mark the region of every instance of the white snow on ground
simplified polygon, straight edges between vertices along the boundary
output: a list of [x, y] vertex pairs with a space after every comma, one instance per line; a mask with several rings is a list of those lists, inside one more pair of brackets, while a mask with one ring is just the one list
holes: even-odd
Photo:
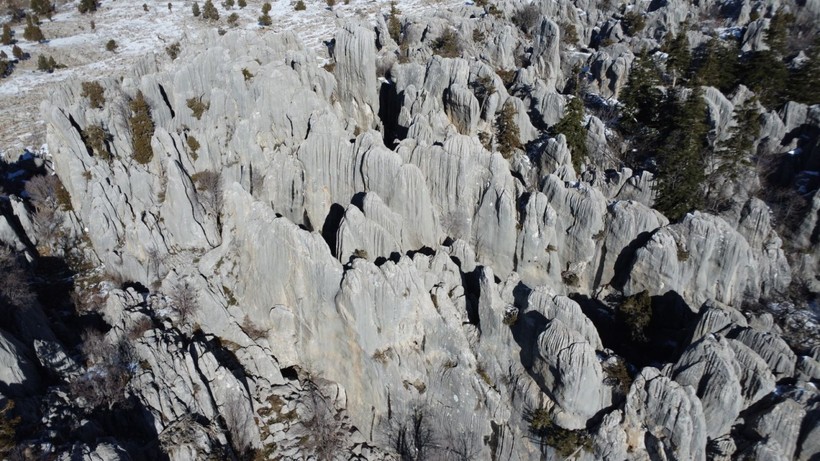
[[[221, 0], [213, 1], [221, 17], [217, 24], [193, 17], [191, 11], [192, 1], [172, 0], [170, 12], [167, 0], [103, 0], [97, 13], [81, 15], [77, 10], [77, 0], [59, 6], [52, 20], [42, 19], [41, 27], [48, 42], [36, 43], [22, 39], [24, 23], [13, 25], [18, 46], [32, 57], [18, 64], [10, 76], [0, 80], [0, 152], [7, 151], [11, 154], [22, 151], [23, 147], [44, 143], [44, 125], [39, 113], [39, 105], [51, 86], [72, 78], [91, 80], [103, 76], [125, 75], [139, 57], [149, 53], [165, 54], [165, 47], [179, 40], [184, 48], [187, 39], [197, 37], [206, 30], [218, 27], [229, 29], [226, 17], [235, 12], [239, 17], [237, 28], [260, 33], [295, 31], [305, 44], [316, 51], [318, 63], [323, 63], [328, 55], [322, 41], [332, 38], [339, 19], [355, 17], [372, 22], [377, 14], [386, 14], [390, 8], [390, 0], [352, 0], [346, 5], [343, 0], [336, 0], [336, 5], [331, 11], [324, 0], [304, 0], [307, 10], [294, 11], [295, 0], [271, 0], [272, 26], [263, 28], [257, 23], [263, 0], [247, 0], [248, 6], [243, 9], [236, 7], [226, 11]], [[398, 0], [398, 8], [406, 15], [429, 14], [439, 9], [463, 4], [463, 0]], [[37, 70], [37, 59], [39, 55], [53, 56], [58, 63], [67, 66], [48, 74]], [[105, 44], [113, 38], [119, 45], [115, 53], [105, 51]], [[0, 47], [9, 56], [13, 56], [10, 45]], [[149, 12], [143, 11], [143, 2], [149, 6]], [[95, 30], [90, 27], [92, 19], [95, 23]], [[9, 18], [3, 17], [0, 22], [6, 22]], [[200, 9], [205, 4], [199, 0]]]

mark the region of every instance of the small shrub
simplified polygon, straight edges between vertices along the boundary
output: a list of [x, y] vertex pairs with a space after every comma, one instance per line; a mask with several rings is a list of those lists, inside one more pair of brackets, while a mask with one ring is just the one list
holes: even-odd
[[516, 306], [512, 305], [508, 305], [504, 310], [503, 323], [508, 326], [512, 326], [517, 322], [519, 314], [519, 310]]
[[629, 373], [628, 366], [625, 360], [618, 358], [613, 364], [609, 364], [603, 367], [603, 370], [607, 376], [605, 383], [616, 388], [618, 394], [625, 397], [628, 393], [633, 381], [631, 374]]
[[368, 259], [368, 253], [366, 250], [362, 249], [356, 249], [353, 254], [354, 259], [355, 258], [364, 259]]
[[227, 19], [227, 23], [231, 26], [236, 26], [239, 18], [238, 14], [234, 12], [235, 13], [230, 14]]
[[649, 341], [648, 334], [648, 328], [651, 323], [653, 314], [651, 298], [646, 290], [626, 298], [616, 311], [616, 319], [622, 326], [626, 332], [629, 340], [638, 343], [646, 343]]
[[326, 0], [326, 3], [331, 10], [335, 5], [336, 4], [335, 0]]
[[0, 246], [0, 271], [3, 275], [3, 284], [0, 285], [0, 295], [3, 301], [0, 305], [0, 313], [7, 315], [11, 314], [7, 309], [12, 308], [16, 310], [25, 310], [32, 306], [36, 301], [36, 295], [32, 289], [30, 275], [22, 259], [17, 256], [13, 251], [5, 246]]
[[153, 159], [153, 151], [150, 143], [154, 133], [154, 123], [151, 117], [150, 107], [144, 97], [143, 93], [139, 91], [134, 99], [130, 103], [130, 107], [132, 114], [129, 120], [132, 133], [132, 139], [133, 157], [139, 164], [147, 164]]
[[335, 70], [335, 62], [328, 62], [330, 63], [326, 63], [323, 67], [323, 69], [330, 73], [333, 73]]
[[94, 20], [91, 20], [89, 24], [91, 30], [95, 30], [96, 28], [96, 24]]
[[201, 146], [197, 139], [192, 135], [188, 135], [186, 141], [190, 149], [192, 158], [195, 160], [199, 157], [197, 157], [197, 152]]
[[250, 319], [246, 314], [241, 327], [244, 332], [252, 339], [256, 341], [263, 339], [267, 337], [267, 331], [254, 323]]
[[432, 44], [432, 48], [434, 53], [440, 56], [448, 58], [454, 58], [460, 56], [461, 52], [461, 47], [457, 35], [450, 29], [446, 29]]
[[38, 58], [38, 70], [43, 71], [48, 73], [52, 73], [58, 66], [56, 62], [52, 56], [48, 56], [40, 55]]
[[101, 126], [95, 125], [91, 125], [84, 130], [85, 138], [88, 144], [96, 154], [106, 159], [110, 159], [110, 154], [106, 147], [106, 141], [110, 141], [110, 136]]
[[166, 52], [171, 59], [174, 60], [179, 56], [181, 50], [180, 45], [178, 42], [176, 42], [166, 47]]
[[113, 39], [111, 39], [107, 42], [105, 47], [107, 51], [111, 52], [115, 52], [118, 47], [117, 42]]
[[504, 83], [505, 87], [508, 88], [514, 83], [517, 71], [513, 69], [508, 70], [502, 69], [498, 69], [500, 70], [496, 70], [497, 75], [499, 75]]
[[201, 11], [198, 2], [195, 1], [192, 6], [192, 14], [194, 17], [198, 17], [201, 15]]
[[0, 42], [4, 45], [9, 45], [14, 43], [12, 35], [12, 31], [10, 25], [7, 23], [3, 25], [2, 34], [2, 38], [0, 38]]
[[0, 457], [6, 458], [14, 449], [17, 445], [16, 441], [17, 433], [17, 427], [20, 422], [20, 417], [12, 416], [15, 405], [14, 400], [7, 400], [0, 411]]
[[211, 0], [206, 0], [203, 6], [202, 14], [202, 18], [206, 20], [213, 21], [218, 21], [220, 17], [218, 12]]
[[218, 217], [222, 209], [222, 189], [221, 176], [217, 172], [206, 170], [191, 176], [196, 185], [200, 201], [207, 212]]
[[554, 424], [548, 410], [544, 408], [538, 408], [529, 415], [525, 415], [525, 419], [529, 421], [531, 433], [539, 438], [547, 445], [554, 448], [562, 460], [571, 457], [576, 451], [582, 450], [589, 452], [593, 449], [591, 439], [586, 431], [580, 430], [568, 430]]
[[645, 19], [642, 14], [634, 11], [630, 11], [625, 14], [621, 20], [623, 30], [626, 34], [630, 36], [634, 36], [639, 33], [644, 29], [646, 23]]
[[191, 110], [194, 117], [198, 120], [200, 120], [202, 115], [205, 111], [209, 109], [209, 103], [207, 102], [203, 103], [200, 96], [199, 98], [189, 98], [187, 101], [187, 107]]
[[242, 72], [244, 79], [246, 82], [251, 80], [254, 76], [247, 68], [243, 68], [242, 71]]
[[579, 40], [576, 27], [574, 24], [561, 24], [562, 40], [565, 44], [572, 45], [576, 44]]
[[233, 0], [225, 0], [223, 3], [223, 7], [226, 9], [232, 9], [235, 5], [235, 1]]
[[24, 53], [20, 47], [16, 45], [15, 44], [12, 48], [12, 53], [15, 58], [19, 60], [23, 60], [25, 58], [25, 54]]
[[261, 10], [263, 14], [268, 14], [271, 10], [272, 8], [270, 2], [265, 2], [262, 7], [262, 10]]
[[246, 0], [238, 0], [238, 5], [240, 8], [244, 8], [248, 5], [247, 4]]
[[27, 24], [24, 30], [23, 36], [26, 40], [38, 42], [40, 41], [44, 41], [45, 39], [41, 29], [34, 22], [31, 16], [26, 16]]
[[401, 23], [399, 18], [400, 12], [396, 6], [396, 2], [391, 0], [390, 10], [390, 14], [388, 18], [388, 32], [391, 38], [398, 43], [400, 42], [401, 32]]
[[97, 82], [85, 82], [81, 83], [82, 89], [81, 97], [87, 97], [92, 108], [100, 109], [105, 105], [104, 88]]
[[272, 25], [272, 18], [266, 13], [265, 13], [259, 17], [258, 22], [260, 26], [268, 26]]
[[472, 39], [474, 43], [478, 44], [482, 42], [486, 39], [486, 33], [482, 31], [477, 28], [474, 28], [472, 34]]
[[222, 287], [226, 298], [226, 300], [229, 306], [237, 306], [238, 302], [234, 296], [233, 292], [227, 286], [223, 285]]
[[81, 0], [78, 6], [78, 11], [83, 14], [91, 12], [95, 12], [97, 10], [98, 6], [97, 0]]
[[149, 9], [148, 5], [144, 3], [142, 6], [144, 11], [144, 12], [148, 12], [149, 10]]
[[563, 283], [570, 287], [578, 287], [580, 284], [580, 279], [578, 275], [572, 271], [568, 270], [561, 273]]
[[171, 2], [168, 2], [167, 5], [168, 11], [171, 12], [172, 12], [172, 10], [173, 6]]
[[523, 32], [529, 35], [537, 25], [540, 17], [540, 12], [538, 7], [534, 4], [529, 4], [516, 11], [516, 12], [511, 19], [514, 24]]
[[198, 308], [198, 304], [197, 295], [193, 288], [187, 282], [176, 286], [174, 292], [171, 297], [171, 304], [173, 309], [177, 315], [181, 324], [186, 325]]
[[306, 10], [306, 6], [303, 0], [298, 0], [294, 6], [294, 10], [297, 11], [302, 11]]

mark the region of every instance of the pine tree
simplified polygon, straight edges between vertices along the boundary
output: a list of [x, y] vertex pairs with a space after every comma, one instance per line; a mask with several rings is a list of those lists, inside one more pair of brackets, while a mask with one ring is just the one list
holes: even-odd
[[3, 27], [2, 33], [2, 37], [0, 41], [3, 45], [9, 45], [13, 43], [12, 32], [11, 28], [9, 24], [4, 24]]
[[400, 12], [397, 7], [395, 1], [391, 1], [390, 8], [390, 13], [388, 19], [388, 32], [391, 38], [397, 43], [399, 43], [401, 35], [401, 23], [399, 18]]
[[23, 35], [26, 40], [39, 42], [45, 40], [45, 38], [39, 26], [36, 25], [30, 16], [26, 16], [27, 24], [24, 30], [24, 34]]
[[508, 101], [497, 114], [496, 119], [497, 139], [498, 149], [504, 158], [509, 158], [516, 148], [520, 148], [520, 131], [515, 119], [517, 112], [514, 104]]
[[25, 56], [24, 52], [22, 50], [19, 46], [15, 45], [13, 45], [12, 49], [12, 53], [15, 58], [19, 60], [23, 60]]
[[566, 108], [564, 116], [551, 130], [553, 135], [564, 134], [571, 152], [572, 162], [576, 172], [580, 172], [582, 163], [587, 154], [586, 135], [586, 131], [582, 125], [584, 117], [584, 107], [583, 103], [579, 97], [573, 97]]
[[244, 8], [248, 5], [247, 4], [246, 0], [238, 0], [238, 4], [239, 8]]
[[788, 82], [787, 93], [789, 99], [809, 105], [820, 104], [820, 38], [816, 38], [814, 44], [807, 51], [808, 61], [804, 63], [799, 67], [791, 71]]
[[673, 37], [669, 33], [662, 48], [667, 54], [666, 67], [667, 72], [670, 76], [672, 87], [676, 86], [678, 79], [685, 79], [688, 75], [692, 60], [688, 40], [686, 34], [687, 24], [684, 23], [682, 32]]
[[766, 31], [766, 42], [769, 47], [777, 56], [781, 58], [787, 54], [787, 45], [788, 31], [795, 19], [792, 14], [784, 12], [782, 6], [773, 16]]
[[783, 103], [789, 73], [786, 64], [771, 50], [760, 50], [750, 53], [741, 67], [740, 80], [758, 95], [762, 104], [767, 107], [773, 108]]
[[729, 130], [729, 138], [719, 143], [716, 154], [721, 165], [711, 169], [720, 176], [735, 179], [742, 166], [750, 164], [749, 157], [755, 141], [760, 133], [760, 125], [757, 98], [751, 97], [741, 105], [735, 108], [733, 115], [735, 123]]
[[666, 127], [665, 95], [659, 88], [661, 84], [658, 70], [648, 53], [644, 49], [633, 63], [626, 86], [619, 95], [622, 106], [622, 113], [619, 123], [619, 127], [625, 138], [631, 142], [632, 149], [628, 150], [624, 160], [627, 165], [633, 168], [641, 168], [641, 161], [655, 151], [660, 138], [660, 132]]
[[199, 17], [201, 13], [200, 8], [198, 4], [199, 3], [195, 1], [192, 6], [192, 13], [194, 17]]
[[219, 14], [217, 10], [211, 0], [206, 0], [206, 1], [203, 7], [202, 17], [207, 20], [218, 21], [219, 19]]
[[151, 142], [154, 132], [154, 123], [151, 117], [151, 109], [140, 90], [135, 97], [130, 103], [131, 115], [129, 122], [132, 134], [132, 138], [133, 158], [140, 164], [147, 164], [153, 159], [153, 152]]
[[708, 131], [706, 104], [701, 89], [697, 86], [687, 98], [681, 100], [680, 91], [674, 107], [670, 130], [659, 152], [655, 186], [656, 197], [655, 208], [662, 212], [671, 220], [676, 221], [683, 217], [686, 213], [702, 206], [704, 195], [703, 187], [705, 176], [705, 166], [703, 160], [703, 152], [706, 146], [706, 135]]
[[44, 16], [50, 19], [52, 14], [54, 10], [54, 7], [50, 0], [31, 0], [30, 5], [32, 11], [38, 15]]
[[98, 5], [96, 0], [81, 0], [78, 6], [78, 11], [83, 14], [90, 12], [96, 12]]
[[740, 53], [737, 40], [731, 40], [727, 43], [722, 43], [718, 38], [713, 38], [699, 49], [695, 59], [696, 63], [695, 83], [699, 85], [716, 87], [724, 93], [729, 93], [736, 87], [739, 62], [738, 58]]

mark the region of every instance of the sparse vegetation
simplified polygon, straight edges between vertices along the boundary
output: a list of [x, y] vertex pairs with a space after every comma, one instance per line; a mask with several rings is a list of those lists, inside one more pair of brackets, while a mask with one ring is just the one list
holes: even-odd
[[272, 24], [272, 20], [269, 14], [271, 10], [271, 5], [269, 2], [265, 2], [262, 7], [262, 14], [258, 20], [260, 26], [269, 26]]
[[294, 10], [297, 11], [302, 11], [306, 10], [306, 6], [303, 0], [299, 0], [295, 3], [294, 8]]
[[518, 26], [520, 30], [526, 34], [531, 34], [536, 26], [538, 25], [538, 21], [541, 15], [540, 11], [537, 5], [532, 3], [518, 9], [511, 18], [513, 23]]
[[237, 24], [239, 19], [239, 15], [238, 14], [234, 12], [229, 15], [227, 19], [227, 23], [234, 28]]
[[20, 47], [16, 45], [13, 45], [12, 49], [12, 53], [15, 58], [15, 59], [22, 60], [26, 57], [24, 53]]
[[3, 24], [2, 34], [2, 38], [0, 38], [0, 42], [4, 45], [11, 45], [13, 42], [14, 44], [12, 30], [9, 24]]
[[186, 282], [176, 286], [171, 297], [171, 305], [179, 320], [182, 325], [186, 325], [194, 314], [198, 308], [198, 304], [197, 295], [192, 286]]
[[97, 109], [101, 109], [105, 103], [104, 88], [97, 82], [82, 82], [81, 86], [82, 88], [81, 96], [88, 98], [91, 107]]
[[12, 415], [15, 407], [15, 401], [6, 399], [0, 412], [0, 457], [6, 458], [16, 446], [17, 427], [20, 422], [20, 418]]
[[107, 341], [102, 333], [95, 331], [86, 331], [81, 349], [86, 357], [87, 365], [86, 371], [71, 382], [69, 388], [72, 395], [85, 407], [89, 409], [106, 408], [111, 409], [126, 398], [126, 389], [131, 377], [130, 369], [133, 358], [133, 350], [125, 338], [116, 344], [112, 344]]
[[202, 18], [209, 21], [218, 21], [220, 17], [219, 13], [215, 6], [211, 0], [206, 0], [203, 6], [202, 13]]
[[105, 47], [107, 51], [111, 52], [115, 52], [118, 47], [118, 45], [114, 39], [111, 39], [107, 42]]
[[200, 144], [196, 138], [192, 135], [188, 135], [186, 141], [188, 145], [191, 152], [191, 156], [195, 161], [197, 158], [197, 152], [200, 148]]
[[42, 31], [39, 26], [35, 23], [30, 15], [25, 18], [27, 23], [23, 35], [24, 39], [37, 42], [44, 41], [45, 37]]
[[84, 131], [84, 137], [94, 153], [107, 160], [110, 158], [110, 154], [106, 146], [108, 141], [110, 141], [110, 135], [106, 132], [104, 128], [98, 125], [89, 125]]
[[187, 107], [191, 110], [194, 117], [198, 120], [200, 120], [202, 115], [205, 111], [209, 109], [209, 102], [202, 102], [201, 96], [196, 98], [190, 98], [186, 101]]
[[649, 341], [648, 334], [648, 328], [652, 320], [653, 313], [651, 299], [647, 291], [643, 291], [625, 299], [618, 308], [616, 312], [616, 318], [618, 322], [623, 328], [629, 340], [636, 343], [646, 343]]
[[55, 69], [59, 67], [55, 59], [51, 56], [46, 57], [45, 55], [40, 55], [38, 58], [38, 70], [49, 73], [52, 73]]
[[55, 10], [54, 6], [50, 0], [30, 0], [30, 7], [32, 11], [39, 16], [44, 16], [50, 19]]
[[534, 435], [540, 438], [541, 442], [555, 449], [561, 459], [568, 459], [575, 453], [582, 450], [589, 452], [592, 450], [592, 445], [591, 440], [587, 432], [582, 430], [568, 430], [554, 424], [548, 410], [544, 408], [539, 408], [524, 416], [530, 425], [530, 432]]
[[198, 17], [201, 15], [201, 11], [199, 5], [197, 1], [195, 1], [192, 6], [192, 14], [194, 17]]
[[239, 8], [245, 8], [247, 5], [247, 1], [245, 0], [238, 0], [238, 4]]
[[192, 179], [196, 184], [200, 202], [208, 213], [218, 217], [222, 209], [222, 187], [221, 176], [217, 172], [206, 170], [192, 175]]
[[635, 36], [643, 30], [645, 26], [645, 18], [641, 13], [634, 11], [626, 12], [621, 20], [623, 32], [630, 36]]
[[154, 123], [152, 119], [150, 107], [144, 97], [143, 92], [139, 91], [136, 96], [130, 103], [131, 115], [129, 122], [132, 134], [132, 138], [133, 158], [140, 164], [148, 164], [153, 158], [153, 150], [150, 143], [154, 133]]
[[243, 68], [242, 71], [242, 72], [244, 79], [246, 82], [251, 80], [254, 76], [247, 68]]

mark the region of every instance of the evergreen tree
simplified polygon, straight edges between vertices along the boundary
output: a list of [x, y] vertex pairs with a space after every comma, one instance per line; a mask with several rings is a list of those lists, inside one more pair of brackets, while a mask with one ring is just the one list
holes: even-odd
[[13, 45], [12, 49], [12, 53], [15, 58], [19, 60], [23, 60], [25, 56], [25, 55], [20, 47], [16, 45]]
[[655, 207], [673, 221], [679, 220], [688, 212], [701, 207], [703, 202], [703, 187], [705, 176], [705, 166], [703, 160], [703, 152], [706, 146], [706, 135], [708, 131], [706, 104], [701, 89], [697, 86], [687, 98], [682, 99], [679, 92], [671, 122], [670, 130], [659, 152], [655, 186], [656, 198]]
[[3, 45], [9, 45], [13, 43], [12, 32], [11, 28], [9, 24], [4, 24], [3, 27], [2, 33], [2, 37], [0, 41]]
[[696, 74], [695, 79], [697, 85], [710, 86], [718, 88], [724, 93], [729, 93], [736, 87], [739, 62], [738, 57], [740, 53], [737, 40], [731, 40], [725, 43], [714, 37], [699, 49], [695, 59]]
[[50, 0], [31, 0], [30, 5], [31, 10], [38, 15], [44, 16], [50, 19], [52, 14], [54, 11], [54, 7]]
[[390, 8], [390, 13], [388, 19], [388, 32], [391, 37], [395, 42], [399, 43], [401, 34], [401, 23], [399, 18], [400, 12], [397, 7], [395, 1], [391, 1]]
[[619, 124], [620, 129], [625, 138], [631, 142], [632, 147], [624, 160], [627, 165], [633, 168], [640, 168], [641, 160], [652, 153], [656, 148], [660, 132], [665, 126], [665, 110], [664, 106], [666, 102], [664, 94], [659, 88], [661, 84], [659, 75], [654, 62], [645, 50], [638, 55], [633, 63], [626, 86], [620, 94], [620, 100], [622, 104], [622, 112]]
[[238, 0], [238, 4], [239, 8], [244, 8], [248, 5], [247, 4], [246, 0]]
[[553, 136], [560, 134], [564, 134], [571, 152], [572, 162], [576, 172], [580, 172], [582, 163], [587, 154], [586, 135], [586, 131], [582, 124], [584, 117], [584, 106], [580, 97], [573, 97], [566, 107], [564, 117], [556, 124], [551, 129]]
[[786, 64], [771, 50], [759, 50], [749, 54], [741, 68], [741, 81], [758, 95], [762, 104], [767, 107], [772, 108], [778, 106], [783, 102], [789, 73]]
[[787, 54], [787, 45], [788, 31], [794, 21], [794, 15], [784, 12], [782, 6], [773, 16], [766, 31], [766, 42], [769, 47], [777, 56], [781, 58]]
[[96, 0], [81, 0], [78, 6], [78, 11], [83, 14], [90, 12], [96, 12], [98, 5]]
[[192, 6], [192, 15], [195, 17], [199, 17], [201, 13], [200, 8], [198, 4], [199, 3], [195, 1]]
[[515, 120], [517, 113], [513, 103], [507, 101], [499, 112], [496, 117], [497, 141], [499, 151], [504, 158], [509, 158], [516, 148], [520, 147], [520, 133], [519, 128]]
[[231, 9], [234, 7], [235, 3], [235, 1], [233, 0], [225, 0], [223, 6], [227, 9]]
[[135, 97], [130, 103], [131, 115], [129, 122], [132, 134], [132, 141], [133, 157], [139, 164], [146, 164], [150, 162], [153, 157], [153, 151], [150, 143], [154, 133], [154, 123], [151, 117], [151, 109], [140, 90]]
[[749, 157], [755, 141], [759, 135], [760, 129], [758, 101], [753, 97], [748, 99], [741, 105], [735, 108], [733, 115], [735, 123], [729, 130], [729, 138], [719, 143], [716, 154], [719, 165], [710, 169], [720, 177], [736, 178], [742, 166], [750, 164]]
[[799, 67], [792, 70], [788, 82], [787, 93], [789, 99], [809, 105], [820, 104], [820, 37], [816, 38], [812, 47], [807, 50], [808, 61], [804, 63]]
[[30, 16], [26, 16], [27, 24], [24, 30], [24, 34], [23, 35], [26, 40], [33, 41], [41, 41], [46, 40], [39, 26], [36, 25]]
[[678, 79], [685, 79], [688, 75], [692, 60], [689, 44], [686, 34], [687, 25], [685, 22], [682, 27], [683, 29], [680, 33], [673, 37], [669, 33], [662, 48], [668, 56], [666, 62], [666, 69], [671, 81], [672, 87], [676, 86]]
[[203, 7], [202, 17], [207, 20], [218, 21], [219, 19], [219, 14], [217, 10], [211, 0], [206, 0], [206, 1]]

